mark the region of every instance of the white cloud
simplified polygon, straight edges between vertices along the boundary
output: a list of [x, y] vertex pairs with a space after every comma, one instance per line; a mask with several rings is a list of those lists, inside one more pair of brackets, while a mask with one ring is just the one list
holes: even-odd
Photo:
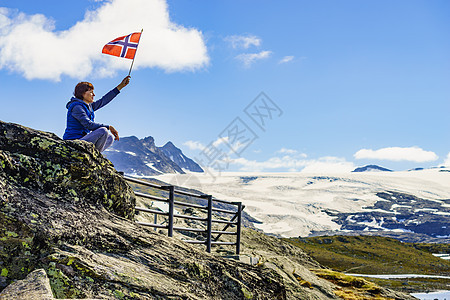
[[261, 42], [261, 39], [256, 36], [252, 35], [243, 36], [241, 35], [232, 35], [234, 36], [229, 36], [225, 38], [225, 41], [229, 42], [233, 48], [240, 48], [247, 49], [251, 46], [256, 46], [256, 47], [260, 46]]
[[282, 58], [279, 62], [279, 64], [282, 64], [290, 62], [294, 59], [294, 56], [286, 56]]
[[11, 21], [7, 16], [7, 15], [9, 11], [7, 8], [1, 7], [0, 8], [0, 34], [7, 29], [8, 26], [10, 25]]
[[351, 162], [349, 162], [342, 158], [332, 157], [324, 157], [317, 160], [313, 160], [309, 161], [307, 165], [301, 172], [304, 173], [347, 173], [352, 171], [355, 169], [355, 165]]
[[134, 69], [158, 67], [168, 72], [187, 70], [195, 70], [207, 66], [209, 62], [206, 46], [201, 32], [196, 29], [183, 27], [170, 21], [167, 3], [163, 0], [112, 0], [103, 2], [97, 10], [87, 12], [83, 20], [79, 21], [70, 28], [62, 31], [57, 31], [53, 20], [41, 14], [27, 15], [10, 9], [0, 8], [0, 69], [8, 69], [21, 74], [28, 79], [40, 79], [59, 80], [64, 75], [76, 78], [83, 78], [89, 75], [95, 75], [100, 77], [111, 76], [118, 70], [129, 70], [131, 60], [109, 56], [101, 54], [102, 47], [114, 38], [144, 29], [134, 65]]
[[[356, 167], [352, 162], [348, 162], [344, 158], [332, 157], [323, 157], [316, 159], [306, 159], [307, 155], [296, 150], [286, 148], [282, 148], [275, 153], [279, 154], [264, 161], [249, 160], [243, 157], [236, 157], [231, 150], [222, 159], [217, 158], [211, 166], [210, 172], [219, 171], [219, 172], [231, 169], [237, 169], [240, 171], [265, 172], [270, 172], [274, 171], [281, 172], [296, 172], [319, 173], [344, 173], [353, 171]], [[201, 143], [197, 141], [188, 141], [183, 144], [193, 150], [198, 150], [202, 151], [212, 146], [216, 148], [225, 143], [229, 142], [227, 138], [219, 138], [205, 146]], [[234, 148], [239, 146], [233, 145]], [[213, 170], [216, 166], [217, 170]]]
[[240, 171], [272, 171], [276, 169], [286, 169], [293, 170], [297, 171], [302, 168], [306, 165], [306, 161], [296, 159], [287, 155], [282, 157], [273, 157], [265, 161], [261, 161], [249, 160], [243, 157], [235, 159], [230, 159], [230, 164], [237, 165], [240, 169]]
[[235, 165], [242, 171], [252, 171], [256, 172], [269, 171], [284, 171], [293, 172], [322, 173], [335, 173], [350, 172], [356, 168], [353, 163], [345, 161], [345, 159], [333, 157], [325, 157], [317, 159], [313, 159], [307, 160], [301, 157], [288, 155], [280, 157], [272, 157], [265, 161], [260, 161], [250, 160], [243, 158], [232, 159], [228, 161], [231, 165]]
[[189, 140], [182, 144], [186, 146], [191, 150], [199, 150], [201, 151], [206, 148], [205, 147], [203, 144], [197, 141], [193, 141]]
[[186, 146], [191, 150], [198, 150], [202, 151], [206, 149], [204, 148], [211, 147], [218, 148], [219, 146], [223, 144], [228, 143], [229, 138], [227, 137], [219, 137], [214, 141], [208, 144], [208, 146], [206, 146], [202, 143], [198, 141], [194, 141], [190, 140], [182, 144]]
[[239, 54], [238, 56], [234, 57], [239, 60], [243, 63], [246, 68], [250, 67], [252, 64], [259, 60], [266, 59], [273, 53], [270, 51], [262, 51], [258, 53], [247, 53]]
[[287, 154], [295, 154], [299, 152], [296, 150], [284, 148], [281, 148], [281, 149], [276, 152], [276, 153]]
[[450, 167], [450, 151], [447, 155], [447, 156], [443, 164], [443, 166]]
[[390, 147], [386, 148], [382, 148], [377, 150], [366, 149], [362, 149], [358, 151], [354, 154], [355, 159], [373, 159], [382, 160], [401, 161], [424, 162], [437, 160], [438, 156], [434, 152], [430, 151], [426, 151], [418, 147]]
[[215, 147], [221, 146], [219, 145], [223, 144], [228, 143], [229, 139], [229, 137], [219, 137], [219, 138], [211, 144]]

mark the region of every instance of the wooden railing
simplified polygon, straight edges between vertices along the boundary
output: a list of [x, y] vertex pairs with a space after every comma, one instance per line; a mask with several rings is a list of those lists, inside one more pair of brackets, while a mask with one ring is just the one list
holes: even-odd
[[[166, 211], [140, 207], [135, 207], [136, 211], [140, 211], [148, 213], [155, 214], [155, 223], [136, 222], [141, 225], [164, 229], [168, 229], [168, 236], [172, 237], [174, 230], [193, 232], [206, 235], [206, 240], [184, 240], [185, 242], [195, 244], [205, 244], [207, 252], [211, 252], [212, 245], [235, 245], [235, 254], [240, 254], [241, 220], [244, 207], [241, 202], [232, 202], [224, 200], [215, 199], [211, 195], [199, 194], [178, 190], [173, 185], [158, 185], [131, 177], [124, 176], [125, 181], [159, 190], [165, 191], [169, 194], [167, 198], [147, 194], [135, 191], [136, 196], [160, 202], [168, 203], [168, 210]], [[206, 211], [207, 215], [205, 218], [179, 214], [175, 214], [175, 206], [180, 207], [188, 207]], [[206, 229], [183, 227], [174, 226], [174, 218], [179, 218], [199, 221], [205, 224]], [[203, 205], [178, 201], [175, 200], [177, 195], [204, 199], [207, 201], [207, 206]], [[222, 242], [218, 239], [223, 235], [236, 235], [236, 242]], [[214, 212], [233, 216], [228, 220], [214, 219]], [[233, 210], [214, 207], [216, 203], [221, 203], [237, 207]], [[166, 216], [166, 224], [157, 224], [157, 215]], [[226, 224], [222, 230], [213, 230], [213, 223], [217, 223]], [[226, 231], [231, 227], [236, 226], [236, 231]]]

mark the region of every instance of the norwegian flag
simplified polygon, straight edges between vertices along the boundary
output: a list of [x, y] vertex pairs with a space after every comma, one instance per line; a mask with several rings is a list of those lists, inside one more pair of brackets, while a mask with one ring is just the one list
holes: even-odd
[[119, 37], [108, 43], [102, 48], [102, 53], [115, 56], [131, 59], [134, 59], [135, 54], [138, 46], [141, 35], [141, 33], [133, 33], [126, 36]]

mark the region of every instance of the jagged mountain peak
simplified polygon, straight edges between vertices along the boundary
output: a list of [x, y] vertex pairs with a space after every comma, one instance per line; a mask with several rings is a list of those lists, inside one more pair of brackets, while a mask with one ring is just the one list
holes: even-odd
[[132, 141], [139, 141], [139, 138], [135, 136], [131, 136], [127, 137], [123, 137], [122, 139], [124, 139]]
[[160, 148], [164, 153], [167, 157], [168, 157], [183, 169], [183, 170], [193, 172], [204, 172], [202, 168], [196, 163], [191, 159], [184, 155], [181, 149], [178, 148], [170, 141]]
[[180, 152], [183, 156], [182, 150], [177, 147], [170, 141], [168, 141], [164, 146], [160, 147], [163, 151], [170, 152], [170, 154], [180, 154]]
[[171, 141], [169, 141], [163, 146], [159, 148], [163, 149], [165, 151], [170, 151], [172, 153], [178, 153], [176, 154], [182, 153], [181, 149], [177, 148]]
[[154, 144], [154, 138], [152, 136], [148, 136], [144, 138], [141, 140], [145, 143], [152, 144]]
[[130, 175], [145, 176], [151, 176], [166, 173], [174, 173], [185, 174], [184, 170], [196, 172], [204, 172], [197, 164], [187, 157], [171, 142], [166, 143], [162, 148], [155, 145], [155, 140], [151, 135], [141, 139], [134, 136], [130, 137], [124, 137], [114, 143], [112, 147], [106, 150], [105, 154], [111, 162], [115, 165], [116, 169]]
[[172, 147], [176, 148], [174, 144], [170, 141], [169, 141], [162, 147]]

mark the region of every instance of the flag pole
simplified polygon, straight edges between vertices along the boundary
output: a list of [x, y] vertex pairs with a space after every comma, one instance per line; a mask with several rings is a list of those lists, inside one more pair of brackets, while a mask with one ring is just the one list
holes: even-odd
[[[131, 64], [129, 72], [127, 76], [130, 76], [131, 72], [134, 62], [136, 56], [137, 50], [140, 40], [141, 37], [140, 35], [138, 43], [136, 47], [136, 51], [132, 61], [132, 64]], [[141, 34], [142, 36], [143, 30], [143, 29], [141, 29]]]

